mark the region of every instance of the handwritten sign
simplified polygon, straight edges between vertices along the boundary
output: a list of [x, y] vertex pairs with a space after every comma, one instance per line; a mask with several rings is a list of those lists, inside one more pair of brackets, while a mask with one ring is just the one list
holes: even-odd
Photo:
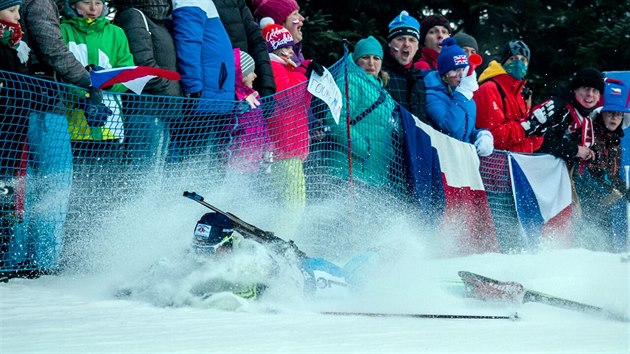
[[313, 71], [310, 78], [308, 86], [308, 91], [326, 103], [330, 109], [336, 124], [339, 124], [340, 113], [342, 106], [342, 96], [333, 76], [325, 67], [322, 77]]

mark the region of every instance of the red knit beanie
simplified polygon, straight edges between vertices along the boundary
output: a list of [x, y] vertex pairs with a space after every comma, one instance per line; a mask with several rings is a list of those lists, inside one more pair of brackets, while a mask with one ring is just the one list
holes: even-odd
[[286, 28], [280, 25], [273, 23], [273, 19], [266, 17], [261, 20], [260, 25], [262, 29], [262, 35], [266, 42], [267, 46], [267, 51], [270, 53], [278, 49], [294, 46], [295, 43], [291, 34]]
[[253, 5], [257, 7], [254, 11], [254, 16], [259, 20], [265, 17], [271, 17], [276, 24], [283, 24], [284, 22], [292, 12], [299, 9], [298, 3], [294, 0], [256, 0], [258, 1], [253, 1]]

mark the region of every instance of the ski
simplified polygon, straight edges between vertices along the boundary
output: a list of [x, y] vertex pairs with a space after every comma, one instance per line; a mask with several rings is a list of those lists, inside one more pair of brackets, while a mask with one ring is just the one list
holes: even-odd
[[514, 302], [521, 303], [535, 302], [565, 309], [578, 311], [610, 318], [621, 321], [628, 322], [628, 318], [622, 315], [614, 313], [603, 308], [566, 299], [536, 291], [527, 289], [522, 284], [512, 281], [501, 281], [466, 271], [460, 271], [458, 274], [465, 284], [467, 294], [471, 296], [485, 301], [489, 300]]
[[438, 319], [472, 319], [476, 320], [481, 319], [498, 319], [515, 320], [520, 319], [517, 313], [510, 315], [467, 315], [445, 314], [432, 314], [410, 313], [387, 313], [365, 312], [355, 312], [333, 311], [319, 312], [323, 315], [342, 316], [358, 316], [365, 317], [388, 318], [415, 318]]
[[206, 202], [202, 196], [194, 192], [185, 191], [182, 195], [214, 211], [227, 217], [233, 222], [235, 230], [245, 237], [248, 237], [262, 243], [273, 243], [280, 246], [285, 250], [292, 249], [299, 258], [307, 258], [306, 254], [298, 248], [296, 244], [291, 240], [287, 241], [277, 236], [272, 232], [263, 230], [251, 224], [244, 221], [233, 214], [222, 210], [217, 207]]

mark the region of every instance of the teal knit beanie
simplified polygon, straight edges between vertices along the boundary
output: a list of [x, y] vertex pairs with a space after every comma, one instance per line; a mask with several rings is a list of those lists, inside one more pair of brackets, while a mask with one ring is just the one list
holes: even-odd
[[383, 59], [383, 53], [382, 46], [375, 37], [369, 35], [369, 37], [359, 40], [355, 46], [354, 51], [352, 55], [355, 61], [362, 57], [366, 55], [375, 55]]

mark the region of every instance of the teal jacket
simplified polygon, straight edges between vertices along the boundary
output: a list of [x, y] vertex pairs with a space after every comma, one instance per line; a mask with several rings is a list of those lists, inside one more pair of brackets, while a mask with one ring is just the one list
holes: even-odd
[[[353, 178], [370, 185], [377, 186], [382, 186], [388, 183], [390, 167], [394, 159], [395, 155], [393, 140], [399, 133], [399, 122], [392, 114], [395, 107], [395, 102], [387, 92], [383, 89], [381, 81], [366, 73], [353, 62], [349, 62], [348, 75], [349, 79], [350, 119], [350, 131], [353, 173]], [[348, 145], [347, 122], [347, 106], [345, 90], [345, 80], [343, 75], [335, 80], [342, 93], [343, 103], [339, 123], [335, 123], [331, 114], [327, 114], [327, 123], [331, 131], [331, 138], [335, 144], [331, 163], [334, 173], [344, 179], [348, 179]]]

